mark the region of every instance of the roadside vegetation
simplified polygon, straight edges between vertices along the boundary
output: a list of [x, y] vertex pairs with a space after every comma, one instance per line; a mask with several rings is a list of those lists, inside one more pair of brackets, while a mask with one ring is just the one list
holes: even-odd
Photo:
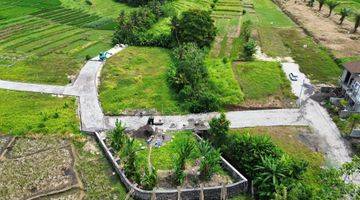
[[48, 95], [25, 92], [20, 92], [4, 90], [0, 90], [0, 133], [4, 133], [12, 135], [24, 135], [29, 133], [50, 134], [63, 134], [68, 135], [80, 133], [79, 126], [79, 122], [76, 111], [75, 99], [68, 97], [59, 98]]
[[[358, 186], [345, 182], [342, 176], [351, 174], [358, 170], [359, 159], [355, 157], [353, 162], [346, 164], [340, 169], [335, 169], [331, 168], [323, 169], [321, 167], [323, 159], [321, 155], [310, 150], [306, 150], [305, 146], [292, 138], [289, 133], [281, 134], [275, 132], [267, 134], [264, 130], [248, 129], [240, 131], [229, 131], [229, 123], [223, 113], [220, 117], [211, 119], [210, 128], [208, 137], [215, 147], [219, 147], [224, 156], [240, 171], [246, 175], [254, 185], [256, 193], [256, 197], [260, 199], [276, 199], [280, 198], [293, 199], [341, 199], [348, 195], [354, 198], [358, 197]], [[297, 146], [289, 147], [288, 141]], [[263, 130], [265, 133], [258, 133]], [[295, 148], [300, 145], [301, 148]]]

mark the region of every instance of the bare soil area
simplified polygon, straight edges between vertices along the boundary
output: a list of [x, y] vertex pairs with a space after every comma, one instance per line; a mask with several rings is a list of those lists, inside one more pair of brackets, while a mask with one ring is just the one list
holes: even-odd
[[295, 0], [284, 1], [280, 0], [276, 0], [281, 6], [298, 24], [304, 28], [313, 35], [313, 37], [323, 45], [333, 51], [334, 55], [339, 58], [346, 57], [360, 56], [360, 33], [351, 33], [354, 25], [354, 23], [345, 20], [343, 24], [341, 25], [338, 24], [339, 16], [334, 13], [331, 17], [327, 17], [328, 13], [328, 8], [324, 5], [321, 12], [318, 11], [318, 6], [316, 3], [313, 8], [306, 6], [306, 2]]
[[6, 199], [31, 199], [68, 190], [72, 188], [80, 187], [77, 175], [74, 169], [74, 156], [70, 143], [61, 139], [45, 137], [39, 138], [24, 137], [20, 138], [17, 138], [7, 150], [7, 151], [0, 163], [0, 197]]

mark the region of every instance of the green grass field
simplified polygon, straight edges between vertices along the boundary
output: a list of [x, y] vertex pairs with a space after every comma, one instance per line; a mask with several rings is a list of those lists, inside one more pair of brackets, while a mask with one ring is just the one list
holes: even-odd
[[112, 31], [108, 30], [113, 22], [109, 21], [103, 17], [80, 10], [76, 10], [63, 7], [60, 1], [56, 0], [50, 1], [37, 1], [33, 0], [25, 1], [17, 1], [3, 0], [0, 4], [2, 6], [6, 6], [7, 9], [0, 9], [0, 58], [0, 79], [5, 79], [18, 81], [35, 82], [51, 84], [65, 84], [69, 83], [69, 76], [76, 75], [79, 70], [82, 66], [86, 55], [95, 56], [101, 51], [108, 50], [111, 46], [111, 41]]
[[246, 62], [235, 64], [233, 68], [237, 76], [238, 81], [245, 95], [245, 100], [261, 100], [266, 99], [270, 96], [275, 96], [281, 99], [290, 98], [291, 94], [290, 83], [284, 74], [279, 63], [275, 62], [254, 61], [252, 62]]
[[341, 72], [341, 70], [326, 50], [314, 42], [313, 39], [300, 32], [302, 30], [288, 18], [274, 3], [269, 0], [252, 0], [255, 9], [248, 9], [249, 11], [247, 18], [252, 20], [254, 22], [257, 32], [259, 43], [263, 51], [268, 55], [274, 57], [281, 56], [279, 57], [291, 56], [300, 66], [300, 70], [306, 74], [312, 81], [316, 83], [320, 82], [325, 83], [336, 83], [336, 81]]
[[79, 127], [79, 121], [77, 117], [76, 110], [75, 99], [66, 97], [62, 98], [54, 97], [53, 96], [34, 93], [0, 90], [0, 133], [15, 135], [21, 135], [29, 133], [54, 134], [76, 134], [80, 132]]
[[166, 77], [167, 70], [171, 64], [171, 59], [168, 50], [159, 48], [141, 47], [129, 47], [115, 56], [109, 59], [105, 66], [104, 66], [101, 78], [100, 95], [100, 99], [105, 113], [113, 115], [122, 113], [126, 109], [150, 109], [154, 108], [163, 114], [168, 114], [183, 113], [174, 97], [174, 95], [167, 84]]

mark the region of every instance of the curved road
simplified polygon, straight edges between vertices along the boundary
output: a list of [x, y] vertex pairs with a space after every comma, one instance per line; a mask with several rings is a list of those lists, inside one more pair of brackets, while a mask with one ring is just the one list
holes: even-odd
[[[294, 94], [301, 97], [303, 104], [300, 109], [285, 109], [267, 110], [245, 111], [235, 111], [226, 113], [227, 117], [231, 122], [231, 128], [236, 128], [262, 126], [279, 126], [283, 125], [290, 126], [306, 125], [311, 127], [315, 133], [319, 135], [323, 138], [321, 146], [326, 150], [327, 158], [337, 165], [350, 161], [349, 150], [347, 146], [341, 137], [339, 131], [324, 108], [323, 108], [316, 102], [308, 98], [311, 93], [308, 89], [301, 90], [302, 80], [309, 85], [311, 84], [299, 70], [299, 66], [291, 60], [286, 62], [282, 62], [282, 68], [287, 75], [291, 72], [299, 75], [299, 81], [292, 82], [292, 89]], [[124, 122], [128, 128], [135, 129], [145, 124], [147, 120], [147, 117], [127, 116], [114, 117], [104, 116], [98, 99], [97, 86], [99, 82], [98, 78], [104, 62], [98, 61], [98, 57], [96, 57], [87, 62], [80, 72], [74, 84], [65, 86], [59, 86], [36, 84], [14, 82], [0, 80], [0, 88], [4, 89], [45, 93], [63, 95], [77, 96], [79, 99], [79, 111], [81, 122], [81, 130], [89, 132], [94, 132], [107, 130], [113, 128], [116, 120], [118, 119]], [[187, 128], [192, 128], [195, 121], [203, 121], [206, 126], [207, 122], [219, 113], [205, 113], [203, 114], [194, 114], [178, 116], [155, 116], [165, 124], [160, 128], [165, 129], [175, 130]], [[117, 53], [125, 48], [115, 47], [107, 51], [111, 54], [108, 57]], [[269, 58], [259, 58], [262, 59], [271, 59]]]

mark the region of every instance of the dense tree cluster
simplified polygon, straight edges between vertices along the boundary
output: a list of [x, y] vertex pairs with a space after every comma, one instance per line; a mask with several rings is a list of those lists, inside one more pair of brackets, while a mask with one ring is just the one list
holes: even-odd
[[175, 16], [172, 20], [172, 36], [175, 41], [181, 44], [184, 43], [196, 43], [200, 47], [208, 47], [214, 39], [216, 35], [216, 29], [210, 14], [210, 12], [201, 10], [191, 10], [184, 12], [180, 18]]
[[184, 102], [185, 107], [191, 111], [196, 113], [201, 112], [215, 111], [215, 110], [219, 109], [220, 104], [218, 99], [216, 95], [212, 94], [209, 89], [209, 83], [208, 72], [206, 67], [204, 63], [205, 55], [204, 51], [197, 46], [196, 44], [192, 43], [187, 43], [182, 45], [181, 45], [173, 51], [173, 57], [174, 65], [169, 71], [168, 76], [168, 80], [171, 86], [178, 95], [179, 99]]

